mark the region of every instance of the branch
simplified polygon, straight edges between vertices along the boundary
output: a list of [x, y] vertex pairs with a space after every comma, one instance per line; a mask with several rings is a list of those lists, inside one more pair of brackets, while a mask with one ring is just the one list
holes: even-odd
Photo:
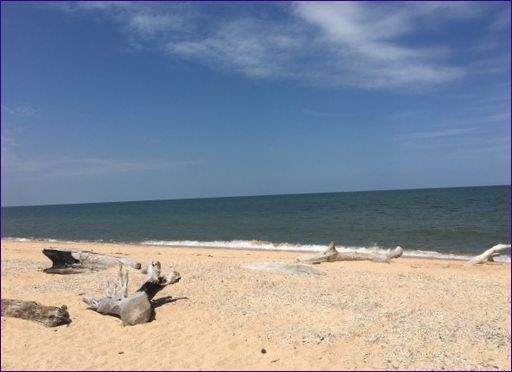
[[467, 263], [467, 265], [471, 265], [471, 266], [479, 264], [482, 264], [489, 261], [494, 262], [493, 258], [498, 256], [501, 255], [501, 251], [512, 248], [510, 244], [498, 244], [478, 255], [470, 259]]
[[363, 250], [348, 252], [340, 252], [336, 250], [334, 241], [333, 243], [332, 241], [328, 248], [323, 252], [316, 254], [302, 256], [297, 259], [300, 262], [311, 264], [318, 264], [322, 262], [347, 261], [366, 260], [377, 262], [385, 262], [389, 263], [391, 259], [400, 257], [403, 253], [403, 248], [398, 246], [393, 250]]

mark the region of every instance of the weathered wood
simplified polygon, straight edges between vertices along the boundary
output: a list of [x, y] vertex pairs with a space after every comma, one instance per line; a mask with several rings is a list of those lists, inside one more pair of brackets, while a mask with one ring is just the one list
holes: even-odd
[[337, 257], [338, 252], [335, 247], [335, 243], [331, 242], [328, 248], [324, 251], [320, 253], [316, 254], [311, 254], [302, 256], [297, 259], [298, 263], [299, 262], [310, 264], [318, 264], [322, 262], [330, 262], [335, 261], [336, 255]]
[[343, 252], [336, 250], [335, 243], [332, 241], [328, 248], [324, 251], [320, 253], [302, 256], [296, 260], [300, 262], [310, 264], [318, 264], [322, 262], [344, 261], [367, 260], [375, 262], [384, 262], [389, 263], [391, 259], [400, 257], [403, 253], [403, 249], [398, 246], [393, 250], [386, 250], [378, 249]]
[[34, 301], [25, 301], [9, 299], [1, 299], [1, 308], [2, 316], [13, 317], [37, 322], [49, 327], [54, 327], [71, 323], [71, 320], [66, 306], [64, 305], [60, 307], [42, 305]]
[[510, 249], [512, 245], [508, 244], [498, 244], [478, 255], [470, 259], [467, 263], [469, 265], [475, 265], [484, 263], [489, 261], [493, 262], [494, 258], [502, 254], [500, 252], [506, 249]]
[[42, 270], [47, 273], [62, 274], [72, 274], [81, 273], [87, 271], [96, 271], [105, 269], [109, 267], [115, 266], [120, 264], [129, 266], [137, 269], [141, 269], [141, 263], [130, 258], [113, 256], [88, 251], [70, 250], [62, 250], [51, 248], [43, 249], [43, 254], [49, 258], [52, 262], [52, 267]]
[[102, 314], [117, 316], [121, 318], [123, 325], [134, 325], [148, 322], [152, 317], [154, 310], [153, 304], [150, 302], [156, 294], [168, 285], [178, 282], [181, 278], [180, 274], [174, 270], [169, 276], [161, 275], [161, 266], [160, 262], [153, 262], [146, 268], [147, 274], [146, 279], [142, 286], [134, 293], [128, 296], [128, 272], [120, 266], [117, 282], [112, 289], [109, 284], [105, 297], [98, 300], [94, 298], [84, 298], [83, 301], [88, 304], [89, 308]]

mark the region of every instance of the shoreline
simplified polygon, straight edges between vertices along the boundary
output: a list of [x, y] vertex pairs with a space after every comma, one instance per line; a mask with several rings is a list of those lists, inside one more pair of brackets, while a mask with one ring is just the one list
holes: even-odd
[[[90, 311], [82, 301], [83, 296], [103, 296], [107, 281], [115, 279], [118, 268], [72, 275], [43, 274], [42, 269], [51, 266], [51, 262], [40, 252], [49, 242], [18, 242], [2, 240], [2, 297], [34, 301], [53, 306], [67, 305], [72, 321], [69, 326], [49, 328], [22, 319], [2, 318], [2, 369], [141, 370], [196, 370], [200, 369], [269, 370], [467, 369], [508, 370], [510, 365], [510, 263], [491, 263], [470, 268], [461, 261], [407, 258], [397, 258], [389, 264], [364, 261], [324, 263], [313, 267], [326, 275], [297, 276], [283, 273], [245, 269], [244, 264], [256, 262], [294, 262], [298, 252], [283, 252], [225, 249], [173, 248], [124, 244], [50, 242], [56, 248], [86, 250], [115, 255], [125, 255], [145, 263], [153, 259], [160, 260], [164, 273], [172, 267], [182, 275], [181, 281], [164, 289], [156, 298], [172, 296], [173, 301], [157, 308], [155, 321], [131, 327], [122, 327], [119, 319]], [[139, 271], [130, 269], [130, 292], [135, 291], [145, 276]]]
[[[199, 249], [252, 251], [275, 252], [290, 252], [298, 254], [316, 253], [321, 251], [320, 247], [325, 248], [323, 246], [315, 244], [306, 244], [252, 240], [210, 241], [194, 241], [190, 240], [176, 241], [144, 241], [140, 242], [104, 241], [90, 241], [84, 240], [74, 241], [70, 240], [50, 239], [5, 237], [1, 239], [2, 243], [7, 242], [18, 242], [27, 243], [34, 242], [50, 244], [104, 244], [140, 246], [160, 248]], [[467, 253], [443, 253], [438, 251], [428, 250], [411, 250], [405, 249], [402, 258], [411, 259], [458, 261], [464, 262], [490, 248], [486, 246], [482, 251], [471, 254]], [[496, 262], [507, 263], [511, 263], [511, 256], [504, 254], [495, 258]], [[359, 249], [371, 249], [374, 247], [349, 247], [341, 245], [336, 248], [348, 251]], [[256, 244], [253, 246], [239, 246], [233, 245], [233, 243], [248, 244]], [[272, 245], [276, 248], [262, 248], [261, 245]], [[219, 243], [219, 245], [204, 245], [204, 243]], [[295, 249], [292, 247], [304, 247], [304, 249]], [[196, 244], [178, 244], [183, 243], [198, 243]], [[156, 242], [166, 242], [159, 244]], [[326, 244], [325, 249], [329, 246]]]

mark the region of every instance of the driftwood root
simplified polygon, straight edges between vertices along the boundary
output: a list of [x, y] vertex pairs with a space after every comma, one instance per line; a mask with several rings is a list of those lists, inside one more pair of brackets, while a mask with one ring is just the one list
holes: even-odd
[[149, 322], [153, 316], [154, 312], [154, 308], [151, 301], [157, 293], [168, 285], [176, 283], [182, 278], [178, 272], [174, 271], [169, 275], [161, 275], [161, 262], [152, 262], [145, 270], [147, 273], [146, 279], [142, 286], [134, 293], [128, 296], [128, 272], [120, 266], [117, 282], [112, 288], [109, 284], [106, 292], [106, 296], [100, 299], [84, 297], [83, 301], [88, 305], [90, 309], [102, 314], [118, 316], [121, 320], [123, 325], [134, 325]]

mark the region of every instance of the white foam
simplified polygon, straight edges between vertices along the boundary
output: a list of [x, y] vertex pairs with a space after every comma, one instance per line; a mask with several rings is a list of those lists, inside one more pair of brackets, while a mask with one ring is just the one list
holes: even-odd
[[23, 242], [26, 242], [35, 241], [35, 239], [29, 238], [21, 238], [5, 237], [7, 238], [2, 238], [9, 241]]
[[174, 247], [191, 247], [214, 248], [240, 249], [261, 250], [297, 251], [312, 252], [322, 251], [326, 249], [326, 246], [322, 245], [307, 245], [284, 243], [279, 243], [266, 241], [254, 240], [249, 241], [245, 240], [219, 241], [197, 241], [193, 240], [175, 241], [162, 241], [151, 240], [147, 241], [144, 241], [140, 244], [147, 245], [167, 246]]
[[[283, 242], [274, 242], [258, 240], [208, 241], [184, 240], [175, 241], [159, 240], [149, 240], [138, 243], [145, 245], [176, 247], [236, 249], [259, 250], [287, 251], [306, 252], [320, 252], [326, 249], [328, 245], [302, 244], [295, 244]], [[467, 261], [475, 255], [465, 255], [449, 253], [441, 253], [436, 251], [426, 250], [408, 250], [404, 249], [403, 257], [420, 258], [429, 258], [449, 260], [460, 260]], [[343, 246], [337, 245], [336, 250], [343, 252], [351, 252], [358, 251], [362, 252], [369, 251], [382, 250], [383, 248], [376, 245], [368, 247], [354, 246]], [[25, 242], [38, 241], [74, 243], [70, 241], [52, 239], [41, 239], [27, 238], [7, 237], [2, 239], [10, 241]], [[511, 262], [511, 256], [502, 255], [493, 259], [498, 262]], [[101, 242], [104, 240], [98, 240], [95, 242]], [[485, 246], [482, 251], [486, 250]], [[84, 240], [81, 242], [89, 242]]]
[[[18, 242], [43, 242], [54, 243], [58, 242], [65, 243], [76, 243], [76, 241], [64, 240], [55, 239], [47, 238], [30, 238], [10, 237], [1, 238], [4, 240]], [[88, 241], [82, 241], [85, 242], [90, 242]]]
[[[308, 245], [285, 243], [280, 243], [256, 240], [210, 241], [198, 241], [192, 240], [176, 241], [154, 240], [147, 240], [140, 244], [147, 245], [178, 247], [214, 248], [235, 249], [264, 250], [311, 252], [320, 252], [326, 249], [328, 245]], [[414, 258], [430, 258], [450, 260], [469, 260], [473, 255], [463, 255], [426, 250], [404, 250], [403, 256]], [[371, 247], [351, 246], [341, 246], [337, 245], [336, 250], [343, 252], [352, 252], [356, 251], [363, 252], [379, 250], [383, 250], [383, 248], [376, 245]], [[510, 256], [501, 256], [494, 259], [497, 261], [504, 262], [511, 262]]]

